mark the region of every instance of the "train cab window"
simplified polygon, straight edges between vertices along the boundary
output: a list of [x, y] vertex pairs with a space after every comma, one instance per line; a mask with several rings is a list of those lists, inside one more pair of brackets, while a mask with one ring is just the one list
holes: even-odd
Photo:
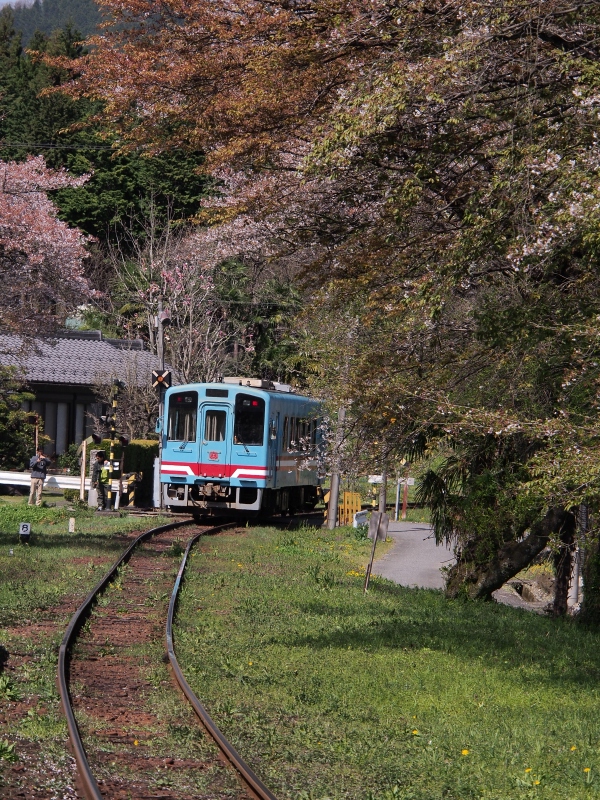
[[169, 441], [196, 442], [196, 429], [198, 402], [198, 392], [181, 392], [172, 394], [169, 399], [169, 408], [167, 437]]
[[264, 442], [265, 412], [265, 402], [262, 398], [258, 398], [251, 395], [243, 394], [236, 395], [235, 408], [234, 443], [249, 445], [262, 446]]
[[220, 442], [225, 440], [226, 424], [226, 412], [218, 410], [206, 410], [205, 415], [204, 441], [209, 442]]

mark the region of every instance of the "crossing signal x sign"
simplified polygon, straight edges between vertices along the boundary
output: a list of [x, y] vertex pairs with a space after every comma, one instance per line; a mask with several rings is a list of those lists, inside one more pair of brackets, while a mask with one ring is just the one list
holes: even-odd
[[171, 371], [158, 371], [154, 370], [152, 373], [152, 377], [153, 381], [152, 386], [155, 388], [161, 388], [159, 387], [168, 388], [171, 386]]

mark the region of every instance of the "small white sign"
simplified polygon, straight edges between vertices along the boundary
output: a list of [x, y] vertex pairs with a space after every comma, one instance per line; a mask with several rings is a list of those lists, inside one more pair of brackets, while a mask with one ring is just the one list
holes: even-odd
[[379, 484], [383, 483], [383, 475], [369, 475], [368, 478], [368, 483], [373, 484]]
[[413, 478], [404, 479], [406, 478], [400, 480], [400, 485], [406, 485], [411, 486], [415, 485], [415, 479]]
[[68, 526], [69, 533], [74, 533], [75, 531], [75, 518], [69, 518], [69, 528]]
[[29, 536], [31, 532], [31, 523], [24, 522], [19, 524], [19, 535], [22, 536]]

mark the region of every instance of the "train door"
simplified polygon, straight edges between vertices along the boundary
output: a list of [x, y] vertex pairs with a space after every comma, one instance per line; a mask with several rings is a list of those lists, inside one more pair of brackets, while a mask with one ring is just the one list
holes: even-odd
[[202, 466], [201, 471], [206, 473], [210, 477], [227, 477], [227, 468], [230, 464], [231, 420], [228, 406], [213, 404], [202, 404], [201, 409], [200, 429], [201, 433], [199, 459]]
[[280, 450], [279, 412], [273, 412], [269, 421], [268, 460], [269, 475], [272, 481], [272, 488], [277, 488], [277, 461]]

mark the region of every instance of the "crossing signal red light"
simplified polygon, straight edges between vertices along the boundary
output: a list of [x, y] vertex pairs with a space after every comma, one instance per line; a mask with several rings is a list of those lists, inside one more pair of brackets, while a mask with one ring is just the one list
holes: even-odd
[[152, 384], [154, 388], [160, 388], [158, 387], [169, 388], [171, 385], [171, 371], [161, 371], [161, 372], [154, 370], [152, 373]]

